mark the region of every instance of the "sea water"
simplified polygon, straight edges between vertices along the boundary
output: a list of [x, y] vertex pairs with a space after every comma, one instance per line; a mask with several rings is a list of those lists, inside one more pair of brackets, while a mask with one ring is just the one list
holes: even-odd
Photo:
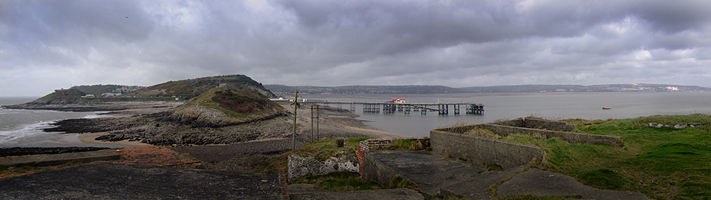
[[[461, 103], [465, 102], [485, 104], [485, 111], [483, 115], [466, 115], [463, 106], [460, 115], [454, 115], [451, 106], [449, 116], [440, 116], [434, 111], [421, 116], [420, 112], [385, 114], [381, 113], [375, 114], [362, 112], [362, 106], [356, 105], [354, 113], [359, 115], [358, 119], [364, 120], [366, 124], [374, 128], [398, 134], [407, 137], [417, 137], [428, 136], [430, 130], [449, 126], [492, 122], [496, 120], [523, 117], [532, 115], [552, 119], [567, 119], [571, 118], [592, 119], [614, 119], [665, 114], [689, 114], [696, 113], [711, 114], [711, 93], [697, 92], [631, 93], [500, 93], [488, 94], [476, 93], [454, 94], [417, 94], [337, 95], [333, 94], [323, 95], [303, 95], [310, 100], [322, 100], [346, 102], [364, 102], [381, 103], [397, 97], [406, 98], [408, 103]], [[81, 143], [75, 134], [48, 133], [41, 130], [52, 126], [52, 122], [65, 119], [99, 117], [98, 112], [68, 112], [37, 110], [0, 109], [0, 147], [29, 146], [96, 146]], [[0, 105], [16, 104], [30, 101], [35, 98], [0, 98]], [[349, 110], [351, 105], [331, 105]], [[609, 110], [602, 110], [603, 106], [613, 107]]]
[[[92, 118], [101, 117], [98, 112], [66, 112], [46, 110], [36, 110], [8, 109], [0, 108], [0, 148], [7, 147], [54, 147], [77, 146], [108, 146], [106, 145], [96, 145], [84, 144], [78, 139], [77, 134], [65, 134], [48, 132], [44, 132], [42, 129], [53, 127], [52, 123], [60, 120], [76, 118]], [[12, 98], [2, 97], [0, 100], [0, 105], [9, 105], [23, 103], [31, 101], [36, 98]]]
[[[462, 105], [461, 115], [455, 115], [450, 105], [449, 116], [439, 116], [437, 112], [429, 112], [425, 115], [414, 111], [409, 114], [398, 112], [392, 114], [374, 113], [363, 113], [360, 105], [355, 106], [354, 112], [369, 125], [374, 128], [395, 133], [407, 137], [417, 137], [428, 136], [430, 130], [449, 126], [492, 122], [496, 120], [509, 119], [534, 115], [550, 119], [568, 119], [572, 118], [591, 119], [614, 119], [666, 114], [689, 114], [696, 113], [711, 114], [711, 93], [705, 92], [667, 92], [653, 93], [631, 92], [606, 92], [602, 93], [498, 93], [488, 94], [476, 93], [454, 94], [412, 94], [338, 95], [333, 94], [323, 95], [303, 95], [310, 100], [321, 100], [347, 102], [362, 102], [381, 103], [394, 98], [406, 98], [408, 103], [461, 103], [465, 102], [483, 104], [485, 111], [483, 115], [466, 115]], [[350, 105], [332, 105], [346, 109], [350, 109]], [[613, 108], [609, 110], [602, 110], [605, 105]]]

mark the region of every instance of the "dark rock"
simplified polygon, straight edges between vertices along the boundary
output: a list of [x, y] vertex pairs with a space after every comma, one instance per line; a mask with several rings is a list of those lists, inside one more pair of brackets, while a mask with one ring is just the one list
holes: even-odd
[[42, 154], [51, 154], [70, 153], [75, 152], [96, 151], [105, 149], [109, 148], [99, 147], [14, 147], [12, 148], [0, 148], [0, 157], [9, 156], [29, 155]]

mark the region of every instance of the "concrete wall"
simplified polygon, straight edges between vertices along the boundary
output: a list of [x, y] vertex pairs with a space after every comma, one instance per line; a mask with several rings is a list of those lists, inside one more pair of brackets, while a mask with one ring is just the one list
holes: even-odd
[[544, 153], [542, 150], [534, 146], [475, 136], [449, 132], [439, 129], [430, 131], [430, 140], [433, 152], [452, 158], [466, 158], [474, 164], [497, 164], [506, 169], [527, 164], [534, 159], [541, 161]]
[[571, 143], [605, 144], [616, 146], [623, 146], [623, 142], [620, 136], [612, 136], [589, 134], [583, 133], [567, 132], [539, 129], [525, 128], [521, 127], [507, 126], [495, 124], [480, 124], [479, 126], [486, 129], [490, 130], [496, 134], [503, 136], [507, 136], [511, 134], [525, 134], [538, 135], [547, 138], [557, 137]]
[[[360, 142], [358, 148], [356, 152], [357, 157], [360, 163], [360, 173], [361, 177], [365, 177], [364, 176], [365, 155], [372, 149], [376, 149], [382, 147], [386, 147], [392, 144], [393, 139], [369, 139]], [[422, 138], [409, 138], [405, 140], [407, 140], [420, 142], [424, 148], [430, 147], [430, 139], [426, 137]]]
[[365, 180], [369, 180], [377, 183], [382, 186], [388, 186], [394, 177], [400, 176], [394, 171], [376, 159], [371, 155], [365, 153], [364, 160], [362, 165], [361, 175]]

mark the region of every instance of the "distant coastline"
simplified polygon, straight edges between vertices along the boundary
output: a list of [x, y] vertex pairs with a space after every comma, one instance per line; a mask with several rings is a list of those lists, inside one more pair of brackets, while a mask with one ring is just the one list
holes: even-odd
[[277, 95], [287, 96], [298, 89], [300, 93], [305, 94], [436, 94], [459, 93], [530, 93], [553, 92], [711, 92], [711, 88], [696, 86], [681, 85], [661, 84], [624, 84], [584, 85], [515, 85], [493, 86], [469, 87], [454, 88], [454, 87], [431, 85], [367, 85], [335, 86], [331, 87], [325, 86], [292, 86], [273, 84], [267, 84], [263, 86]]

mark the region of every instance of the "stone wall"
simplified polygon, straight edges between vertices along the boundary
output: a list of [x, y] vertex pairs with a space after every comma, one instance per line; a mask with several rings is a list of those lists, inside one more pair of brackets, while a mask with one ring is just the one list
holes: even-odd
[[442, 129], [437, 129], [430, 132], [430, 141], [433, 152], [452, 158], [464, 158], [470, 161], [474, 164], [497, 164], [506, 169], [527, 164], [533, 160], [541, 161], [543, 157], [544, 151], [534, 146], [481, 137], [470, 135], [465, 135], [457, 133], [448, 132]]
[[322, 162], [310, 157], [302, 157], [292, 154], [288, 158], [288, 179], [291, 180], [302, 176], [315, 175], [322, 175], [337, 171], [348, 172], [360, 172], [360, 162], [355, 157], [351, 156], [332, 157]]

